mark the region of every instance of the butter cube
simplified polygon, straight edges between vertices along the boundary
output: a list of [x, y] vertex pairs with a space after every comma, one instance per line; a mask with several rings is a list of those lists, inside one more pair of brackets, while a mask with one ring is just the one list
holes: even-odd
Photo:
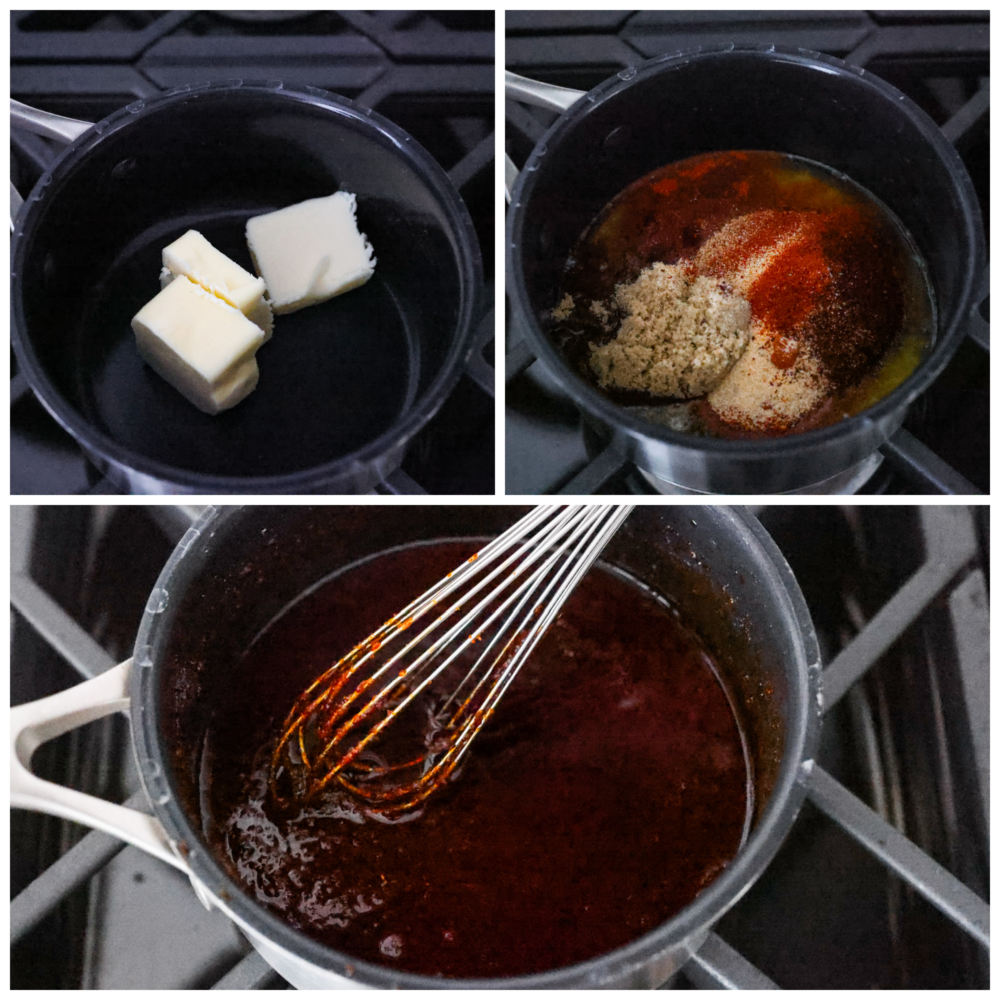
[[266, 283], [274, 314], [284, 314], [321, 302], [364, 284], [373, 274], [376, 262], [366, 236], [358, 231], [356, 219], [356, 196], [345, 191], [327, 197], [312, 199], [268, 214], [248, 219], [246, 233], [247, 241], [256, 269]]
[[264, 280], [251, 274], [216, 248], [201, 233], [190, 230], [162, 250], [163, 269], [160, 274], [160, 284], [163, 289], [174, 277], [183, 275], [239, 310], [264, 331], [266, 339], [270, 339], [273, 326], [271, 309], [265, 297], [266, 288]]
[[184, 275], [173, 280], [135, 315], [132, 324], [140, 354], [150, 366], [200, 410], [214, 415], [237, 404], [255, 388], [259, 375], [255, 354], [265, 338], [263, 331], [233, 306], [203, 289]]

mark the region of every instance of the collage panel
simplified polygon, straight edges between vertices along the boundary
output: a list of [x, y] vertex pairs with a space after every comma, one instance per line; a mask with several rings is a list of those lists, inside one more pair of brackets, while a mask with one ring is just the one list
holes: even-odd
[[495, 11], [474, 11], [27, 11], [11, 13], [12, 492], [17, 495], [130, 494], [495, 494], [493, 351], [495, 227]]
[[[989, 11], [504, 10], [416, 11], [11, 11], [11, 409], [9, 450], [11, 989], [984, 989], [989, 987]], [[495, 395], [495, 315], [504, 278], [504, 388]], [[498, 161], [502, 61], [504, 190]]]
[[988, 506], [426, 505], [399, 503], [335, 506], [14, 505], [11, 511], [12, 987], [127, 989], [408, 987], [527, 988], [988, 988], [989, 514]]
[[505, 14], [507, 232], [506, 487], [508, 495], [973, 494], [989, 492], [989, 353], [986, 219], [989, 205], [989, 13], [516, 10]]

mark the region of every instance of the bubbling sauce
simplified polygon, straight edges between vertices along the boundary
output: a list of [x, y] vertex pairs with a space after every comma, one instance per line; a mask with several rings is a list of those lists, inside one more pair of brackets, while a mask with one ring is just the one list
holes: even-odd
[[731, 151], [701, 155], [663, 167], [636, 181], [612, 200], [581, 236], [569, 258], [552, 324], [552, 335], [576, 371], [598, 385], [591, 356], [594, 346], [608, 343], [622, 317], [613, 315], [616, 287], [627, 287], [654, 264], [681, 265], [692, 277], [717, 279], [721, 291], [738, 293], [750, 303], [751, 343], [722, 382], [698, 400], [680, 402], [624, 386], [597, 386], [614, 402], [640, 408], [643, 418], [690, 432], [737, 439], [777, 436], [825, 426], [865, 410], [902, 383], [916, 369], [931, 342], [936, 321], [926, 269], [910, 237], [892, 213], [859, 185], [819, 164], [797, 157], [766, 151]]
[[250, 896], [308, 935], [356, 959], [414, 973], [458, 978], [505, 977], [551, 970], [598, 956], [648, 933], [688, 904], [723, 871], [741, 846], [752, 810], [747, 748], [713, 659], [665, 602], [636, 582], [608, 569], [591, 569], [518, 676], [451, 781], [405, 821], [386, 823], [370, 817], [344, 791], [327, 790], [317, 800], [282, 808], [267, 796], [267, 767], [280, 724], [298, 694], [322, 670], [475, 550], [470, 542], [438, 542], [385, 552], [334, 577], [295, 603], [257, 639], [239, 667], [239, 690], [216, 710], [203, 750], [201, 793], [203, 831], [226, 867]]

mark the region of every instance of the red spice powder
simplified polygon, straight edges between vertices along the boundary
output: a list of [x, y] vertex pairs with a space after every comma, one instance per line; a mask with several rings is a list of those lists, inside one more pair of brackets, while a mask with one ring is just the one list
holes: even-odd
[[[875, 205], [781, 154], [768, 152], [727, 151], [695, 157], [657, 170], [634, 183], [603, 210], [574, 250], [575, 266], [567, 275], [562, 291], [587, 300], [608, 299], [617, 284], [634, 281], [639, 272], [657, 260], [669, 264], [692, 259], [705, 242], [733, 220], [754, 216], [702, 268], [720, 277], [740, 269], [764, 251], [781, 247], [748, 294], [753, 318], [775, 333], [772, 361], [780, 369], [795, 365], [799, 341], [805, 338], [835, 392], [854, 384], [877, 365], [901, 329], [905, 303], [898, 237]], [[606, 330], [595, 328], [585, 341], [606, 339]]]
[[709, 156], [703, 159], [694, 161], [693, 165], [679, 171], [680, 176], [692, 180], [699, 180], [707, 174], [716, 169], [721, 161], [718, 157], [713, 156]]
[[670, 194], [678, 188], [678, 181], [673, 178], [665, 178], [653, 186], [653, 190], [658, 194], [666, 196]]
[[772, 329], [790, 332], [808, 319], [815, 310], [818, 298], [830, 286], [830, 272], [827, 260], [817, 237], [823, 226], [814, 219], [807, 219], [803, 227], [805, 231], [780, 253], [777, 258], [754, 285], [750, 301], [753, 313]]

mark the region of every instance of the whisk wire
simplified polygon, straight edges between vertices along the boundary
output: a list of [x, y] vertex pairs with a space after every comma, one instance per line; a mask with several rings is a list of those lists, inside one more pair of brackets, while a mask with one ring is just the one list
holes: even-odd
[[[470, 677], [475, 675], [493, 648], [507, 632], [516, 615], [533, 597], [538, 587], [547, 577], [552, 567], [564, 555], [574, 536], [566, 533], [577, 521], [592, 533], [599, 522], [599, 511], [587, 512], [580, 517], [569, 511], [557, 522], [546, 539], [562, 539], [561, 545], [511, 594], [492, 613], [487, 619], [476, 626], [477, 632], [454, 645], [453, 652], [434, 667], [394, 709], [333, 765], [321, 780], [321, 787], [327, 784], [344, 768], [350, 765], [370, 745], [404, 708], [416, 698], [470, 646], [519, 598], [519, 602], [507, 622], [494, 635], [438, 714], [442, 716]], [[380, 693], [361, 713], [350, 719], [330, 738], [315, 763], [320, 763], [329, 757], [355, 725], [377, 709], [409, 675], [418, 671], [443, 648], [448, 648], [497, 597], [495, 590], [471, 610], [430, 648], [414, 660], [406, 672], [389, 681]], [[382, 676], [438, 625], [442, 616], [361, 685], [335, 716], [339, 720], [353, 700]], [[453, 728], [480, 689], [492, 675], [517, 635], [516, 630], [489, 668], [481, 674], [479, 682], [448, 723], [446, 728]], [[465, 595], [465, 599], [479, 592], [526, 551], [526, 544]], [[511, 584], [546, 552], [540, 547], [524, 559], [505, 581], [504, 586]], [[564, 568], [552, 578], [539, 600], [544, 600], [559, 581]], [[579, 538], [574, 551], [574, 557], [591, 535], [585, 534]], [[330, 724], [321, 727], [320, 737], [329, 737]], [[526, 629], [530, 620], [527, 616], [521, 628]]]
[[[527, 633], [527, 637], [506, 666], [499, 679], [498, 683], [488, 697], [484, 705], [490, 710], [500, 700], [521, 667], [542, 637], [548, 627], [558, 614], [565, 600], [599, 555], [632, 508], [626, 507], [613, 512], [609, 520], [602, 525], [597, 517], [592, 519], [589, 533], [582, 536], [574, 550], [540, 597], [540, 601], [547, 601], [539, 619], [531, 629], [527, 630], [528, 618], [524, 620], [520, 629]], [[467, 743], [461, 746], [458, 756], [464, 753]], [[482, 685], [489, 675], [485, 675], [477, 687]], [[558, 586], [558, 591], [548, 600]]]
[[[468, 629], [483, 609], [493, 603], [496, 596], [495, 591], [477, 605], [409, 665], [407, 671], [390, 680], [362, 714], [352, 717], [330, 739], [329, 734], [335, 723], [344, 717], [351, 704], [417, 646], [448, 617], [460, 610], [461, 605], [455, 604], [359, 685], [320, 728], [319, 737], [329, 741], [315, 763], [324, 761], [355, 725], [385, 701], [407, 676], [418, 671], [443, 648]], [[359, 658], [332, 692], [337, 693], [349, 677], [388, 642], [434, 605], [441, 598], [437, 596], [430, 600], [419, 599], [395, 616], [392, 622], [407, 614], [402, 626], [386, 629], [386, 637]], [[397, 713], [407, 706], [460, 655], [477, 638], [473, 634], [458, 645], [451, 656], [442, 662], [393, 709]], [[539, 569], [484, 622], [478, 626], [479, 634], [490, 626], [519, 594], [526, 591], [526, 601], [542, 575], [559, 555], [560, 549]], [[377, 725], [345, 755], [324, 779], [324, 784], [341, 769], [351, 763], [382, 731], [392, 718], [387, 718]], [[466, 601], [480, 592], [501, 573], [517, 561], [529, 547], [529, 543], [519, 549], [464, 595]], [[504, 586], [520, 577], [532, 564], [544, 555], [544, 549], [527, 556], [509, 575]], [[552, 537], [559, 538], [572, 526], [571, 511], [554, 523]], [[447, 577], [431, 590], [446, 594], [453, 593], [463, 581], [451, 583]], [[470, 564], [466, 563], [450, 575], [452, 579]], [[484, 651], [484, 655], [502, 633], [498, 633]], [[371, 636], [363, 646], [373, 644]]]
[[[579, 507], [538, 507], [425, 592], [324, 672], [304, 691], [289, 714], [271, 760], [270, 789], [279, 800], [278, 778], [287, 771], [298, 797], [309, 799], [335, 781], [367, 802], [375, 814], [390, 817], [420, 803], [450, 776], [566, 599], [632, 508], [597, 505]], [[477, 642], [484, 642], [481, 650], [430, 718], [423, 751], [403, 763], [384, 762], [368, 750], [392, 723]], [[448, 598], [455, 600], [418, 633], [412, 626]], [[415, 770], [420, 771], [411, 781], [386, 782], [387, 776]], [[409, 640], [391, 656], [386, 647], [406, 632]], [[366, 702], [361, 700], [381, 682], [381, 686]], [[294, 742], [299, 761], [290, 752]]]
[[[534, 527], [557, 512], [559, 508], [536, 508], [533, 512], [452, 572], [392, 618], [348, 655], [362, 653], [355, 666], [360, 667], [377, 651], [417, 621], [443, 599], [456, 591], [464, 584], [467, 577], [481, 571], [504, 552], [508, 545], [521, 539]], [[456, 604], [439, 617], [429, 629], [418, 635], [372, 676], [374, 680], [386, 673], [400, 657], [419, 644], [438, 623], [459, 610], [461, 606]], [[465, 595], [466, 601], [481, 590], [518, 559], [526, 547], [522, 547], [485, 577], [479, 584]], [[336, 664], [310, 687], [311, 691], [337, 669], [340, 664]], [[570, 513], [566, 510], [555, 523], [556, 530], [562, 529]], [[457, 633], [464, 626], [460, 623], [453, 631]]]

